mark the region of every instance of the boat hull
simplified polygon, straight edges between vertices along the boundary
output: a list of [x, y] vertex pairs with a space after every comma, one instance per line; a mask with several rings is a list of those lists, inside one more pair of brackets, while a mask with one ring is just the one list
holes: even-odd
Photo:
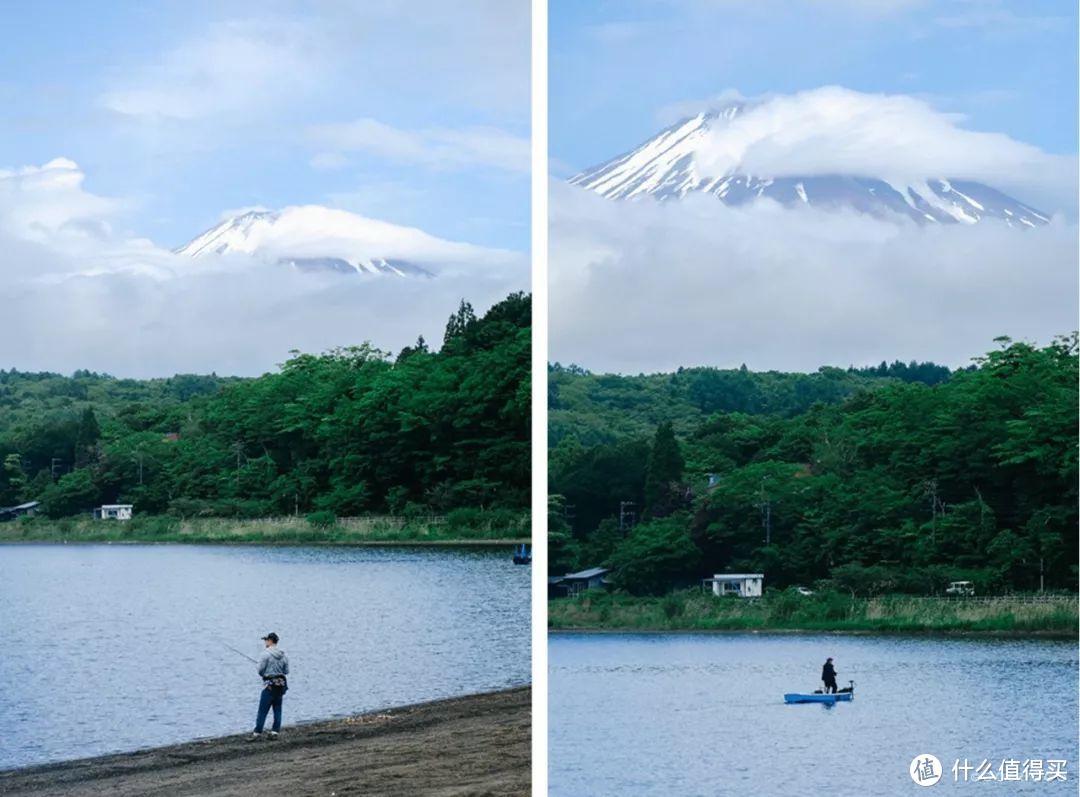
[[837, 702], [844, 702], [851, 701], [853, 697], [853, 693], [849, 692], [844, 693], [824, 694], [810, 694], [790, 693], [784, 694], [784, 701], [789, 704], [800, 703], [825, 703], [829, 704]]

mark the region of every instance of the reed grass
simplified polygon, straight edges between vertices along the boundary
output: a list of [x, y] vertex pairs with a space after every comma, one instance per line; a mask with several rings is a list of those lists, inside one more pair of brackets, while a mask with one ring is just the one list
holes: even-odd
[[1047, 595], [1037, 601], [1028, 596], [1002, 596], [994, 599], [934, 598], [894, 595], [863, 599], [836, 592], [820, 592], [808, 597], [792, 592], [774, 592], [757, 599], [718, 597], [694, 589], [656, 597], [635, 597], [622, 593], [589, 592], [574, 598], [549, 600], [549, 629], [553, 630], [710, 631], [758, 630], [803, 631], [984, 633], [1049, 635], [1076, 638], [1078, 629], [1078, 604], [1076, 594]]
[[289, 544], [442, 543], [528, 542], [530, 528], [527, 513], [486, 513], [470, 512], [465, 519], [435, 516], [414, 518], [387, 516], [337, 518], [329, 525], [314, 525], [303, 517], [285, 517], [254, 519], [213, 517], [184, 519], [168, 516], [138, 516], [125, 522], [72, 518], [54, 520], [35, 518], [0, 524], [0, 542], [86, 542], [153, 543]]

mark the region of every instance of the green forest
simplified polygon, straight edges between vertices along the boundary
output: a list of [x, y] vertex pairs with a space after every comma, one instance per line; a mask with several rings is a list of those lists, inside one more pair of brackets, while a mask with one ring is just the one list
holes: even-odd
[[608, 566], [614, 586], [636, 595], [662, 595], [721, 572], [764, 572], [766, 587], [812, 586], [863, 596], [891, 593], [940, 594], [951, 580], [973, 580], [979, 594], [1077, 587], [1077, 458], [1078, 396], [1077, 339], [1075, 334], [1041, 347], [1000, 338], [996, 348], [956, 373], [928, 362], [861, 369], [823, 368], [813, 375], [700, 368], [649, 376], [593, 375], [579, 368], [552, 366], [549, 394], [552, 420], [550, 458], [549, 563], [554, 576], [593, 566]]
[[465, 301], [449, 319], [441, 346], [433, 352], [422, 338], [394, 356], [365, 344], [314, 354], [294, 352], [278, 371], [255, 378], [185, 375], [149, 380], [122, 379], [84, 371], [68, 376], [0, 370], [0, 507], [37, 500], [50, 518], [84, 515], [101, 503], [132, 503], [139, 514], [249, 518], [316, 513], [316, 519], [376, 514], [433, 515], [457, 510], [522, 512], [528, 509], [530, 485], [530, 297], [514, 293], [479, 318]]

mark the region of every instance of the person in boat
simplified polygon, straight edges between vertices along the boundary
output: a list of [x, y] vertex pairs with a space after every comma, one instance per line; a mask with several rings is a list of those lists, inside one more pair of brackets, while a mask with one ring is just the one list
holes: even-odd
[[835, 694], [837, 690], [836, 672], [833, 665], [833, 660], [830, 656], [824, 664], [821, 678], [824, 683], [824, 692], [827, 694]]
[[251, 740], [261, 739], [267, 716], [272, 709], [273, 721], [269, 735], [270, 739], [276, 739], [281, 727], [283, 698], [288, 689], [287, 678], [289, 671], [288, 659], [284, 651], [277, 647], [279, 639], [277, 633], [271, 632], [262, 638], [265, 646], [265, 650], [257, 665], [257, 670], [263, 681], [255, 728]]

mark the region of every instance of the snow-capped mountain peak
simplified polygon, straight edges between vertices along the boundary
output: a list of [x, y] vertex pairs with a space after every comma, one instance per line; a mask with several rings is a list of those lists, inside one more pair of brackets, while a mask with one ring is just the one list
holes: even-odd
[[196, 257], [208, 254], [221, 254], [241, 252], [249, 254], [254, 251], [253, 242], [259, 237], [255, 232], [255, 227], [260, 224], [272, 224], [279, 214], [268, 210], [254, 210], [226, 219], [174, 251], [178, 254]]
[[[772, 175], [746, 163], [747, 153], [791, 147], [791, 140], [799, 141], [799, 132], [790, 130], [791, 119], [770, 118], [767, 108], [751, 102], [741, 101], [688, 117], [667, 128], [629, 152], [574, 175], [569, 182], [615, 200], [648, 196], [662, 200], [678, 199], [696, 193], [712, 194], [728, 205], [741, 205], [765, 198], [789, 207], [808, 206], [824, 209], [845, 208], [883, 218], [907, 217], [921, 224], [973, 224], [992, 217], [1015, 227], [1032, 227], [1048, 223], [1048, 216], [992, 187], [976, 181], [932, 176], [921, 178], [880, 174], [797, 171], [786, 169]], [[750, 122], [748, 117], [760, 109], [765, 118]]]
[[253, 210], [229, 217], [177, 249], [176, 254], [197, 258], [216, 256], [227, 257], [244, 256], [301, 270], [367, 274], [390, 274], [400, 276], [433, 276], [449, 263], [483, 263], [505, 254], [470, 245], [439, 239], [418, 229], [396, 225], [338, 209], [309, 205], [287, 207], [281, 210]]

